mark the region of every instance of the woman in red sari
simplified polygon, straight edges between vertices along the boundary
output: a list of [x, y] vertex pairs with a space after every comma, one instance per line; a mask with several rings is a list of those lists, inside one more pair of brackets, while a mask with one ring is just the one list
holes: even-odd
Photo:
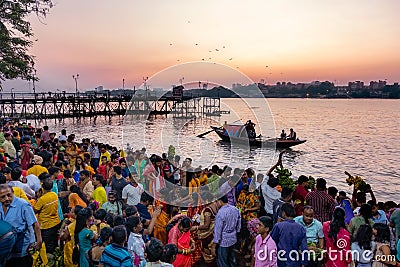
[[201, 245], [201, 241], [198, 237], [197, 231], [200, 224], [200, 217], [201, 213], [204, 208], [202, 204], [201, 198], [198, 194], [198, 193], [195, 192], [191, 195], [192, 199], [192, 203], [190, 203], [187, 211], [187, 215], [192, 221], [191, 236], [195, 243], [195, 249], [192, 254], [192, 262], [193, 266], [197, 266], [196, 265], [202, 257]]
[[192, 267], [192, 253], [195, 249], [195, 244], [190, 235], [191, 221], [188, 217], [183, 217], [170, 231], [168, 237], [168, 243], [177, 245], [178, 249], [178, 253], [174, 262], [173, 263], [174, 267]]
[[347, 230], [345, 222], [345, 212], [343, 208], [337, 207], [333, 214], [333, 220], [323, 223], [323, 231], [326, 242], [326, 248], [327, 254], [325, 267], [347, 267], [352, 260], [351, 253], [351, 243], [350, 234]]

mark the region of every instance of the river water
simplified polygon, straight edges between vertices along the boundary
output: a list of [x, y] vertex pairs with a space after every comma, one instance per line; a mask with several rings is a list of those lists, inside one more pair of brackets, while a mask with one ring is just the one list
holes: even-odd
[[232, 122], [240, 118], [243, 122], [250, 119], [257, 123], [256, 130], [264, 136], [277, 136], [282, 129], [294, 128], [299, 139], [307, 139], [306, 143], [292, 148], [285, 153], [283, 162], [284, 166], [291, 169], [294, 177], [304, 174], [327, 179], [329, 185], [350, 193], [352, 189], [345, 182], [346, 176], [343, 171], [362, 176], [371, 185], [379, 201], [393, 200], [399, 203], [400, 175], [399, 163], [400, 159], [400, 100], [357, 99], [222, 99], [222, 109], [231, 111], [230, 115], [224, 115], [220, 118], [177, 119], [160, 117], [147, 121], [142, 117], [127, 119], [120, 117], [102, 117], [81, 119], [50, 120], [39, 123], [49, 125], [50, 129], [58, 132], [65, 128], [69, 134], [74, 132], [78, 139], [88, 137], [119, 147], [126, 147], [127, 142], [136, 149], [146, 146], [148, 154], [166, 152], [169, 145], [175, 145], [176, 153], [182, 157], [192, 157], [195, 168], [200, 165], [204, 168], [217, 164], [221, 167], [227, 164], [233, 167], [253, 167], [259, 172], [266, 172], [276, 160], [277, 152], [273, 149], [249, 149], [221, 144], [216, 133], [211, 133], [202, 138], [195, 136], [210, 129], [210, 125], [221, 125], [225, 121]]

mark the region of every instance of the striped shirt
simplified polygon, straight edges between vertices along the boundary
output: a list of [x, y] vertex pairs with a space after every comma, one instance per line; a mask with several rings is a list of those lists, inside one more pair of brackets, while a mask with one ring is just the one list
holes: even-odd
[[100, 259], [100, 264], [101, 264], [105, 267], [129, 267], [133, 266], [133, 263], [132, 258], [127, 248], [114, 244], [109, 244], [104, 250]]
[[235, 244], [237, 240], [236, 234], [240, 232], [241, 224], [240, 212], [237, 208], [229, 204], [226, 204], [220, 208], [216, 216], [214, 230], [214, 238], [213, 242], [220, 245], [222, 247], [229, 247]]
[[314, 218], [323, 223], [332, 219], [333, 212], [335, 208], [335, 202], [333, 198], [328, 194], [324, 191], [316, 190], [317, 191], [312, 191], [307, 194], [306, 199], [306, 203], [314, 208]]

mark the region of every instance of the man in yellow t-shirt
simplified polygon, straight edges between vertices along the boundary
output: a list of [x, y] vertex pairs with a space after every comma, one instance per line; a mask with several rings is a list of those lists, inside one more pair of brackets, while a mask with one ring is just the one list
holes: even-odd
[[44, 192], [42, 196], [38, 200], [34, 206], [35, 213], [39, 214], [38, 215], [38, 219], [40, 226], [42, 237], [46, 247], [46, 252], [52, 254], [58, 245], [58, 231], [60, 227], [60, 220], [58, 214], [58, 195], [51, 191], [53, 187], [53, 182], [49, 179], [44, 180], [42, 185]]
[[107, 197], [105, 189], [103, 186], [104, 178], [100, 175], [97, 174], [93, 176], [93, 180], [92, 183], [95, 188], [95, 189], [92, 194], [92, 196], [91, 198], [99, 203], [99, 209], [106, 201], [107, 203]]
[[47, 174], [48, 172], [47, 168], [46, 168], [40, 165], [43, 163], [43, 158], [37, 155], [34, 155], [34, 159], [33, 160], [35, 164], [35, 165], [28, 169], [26, 175], [28, 175], [32, 174], [38, 177], [39, 177], [39, 175], [46, 172]]
[[105, 145], [101, 146], [100, 150], [101, 156], [100, 154], [100, 159], [104, 156], [108, 157], [107, 158], [107, 162], [108, 160], [110, 163], [111, 159], [111, 154], [107, 150]]

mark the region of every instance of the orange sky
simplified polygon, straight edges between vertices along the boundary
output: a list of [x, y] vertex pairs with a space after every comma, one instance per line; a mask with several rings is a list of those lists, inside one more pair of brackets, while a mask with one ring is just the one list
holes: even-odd
[[[203, 60], [227, 65], [244, 73], [257, 83], [263, 78], [269, 84], [279, 81], [306, 82], [314, 80], [330, 80], [342, 84], [355, 80], [362, 80], [368, 83], [372, 80], [387, 79], [389, 83], [399, 81], [400, 57], [398, 50], [400, 43], [400, 21], [398, 13], [400, 2], [396, 0], [362, 2], [353, 0], [340, 0], [336, 1], [314, 0], [293, 1], [285, 0], [276, 1], [260, 0], [248, 2], [227, 0], [183, 1], [157, 1], [121, 0], [117, 1], [95, 0], [66, 0], [57, 2], [46, 19], [42, 23], [34, 16], [31, 20], [37, 41], [31, 51], [37, 58], [38, 75], [41, 81], [37, 84], [37, 91], [54, 91], [58, 89], [74, 92], [75, 83], [71, 75], [79, 73], [79, 90], [92, 89], [102, 84], [106, 88], [122, 88], [122, 79], [125, 79], [125, 87], [140, 86], [143, 77], [149, 76], [179, 63]], [[5, 92], [14, 86], [14, 91], [29, 91], [29, 83], [24, 81], [12, 81], [3, 83]], [[171, 84], [178, 84], [177, 77], [170, 77]]]

